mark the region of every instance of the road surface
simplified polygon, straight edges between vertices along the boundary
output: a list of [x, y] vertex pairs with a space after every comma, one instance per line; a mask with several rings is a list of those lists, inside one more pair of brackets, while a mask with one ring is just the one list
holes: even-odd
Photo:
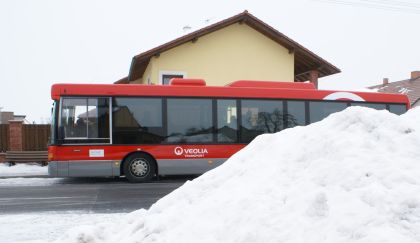
[[[91, 178], [87, 179], [77, 178], [67, 178], [59, 179], [55, 182], [50, 184], [16, 185], [0, 185], [0, 214], [8, 214], [41, 212], [80, 211], [92, 213], [103, 213], [130, 212], [142, 208], [148, 208], [159, 199], [176, 189], [193, 177], [181, 177], [176, 178], [163, 179], [148, 183], [132, 184], [123, 179], [117, 179]], [[44, 178], [44, 180], [51, 180], [51, 178]], [[42, 181], [42, 177], [37, 182]]]

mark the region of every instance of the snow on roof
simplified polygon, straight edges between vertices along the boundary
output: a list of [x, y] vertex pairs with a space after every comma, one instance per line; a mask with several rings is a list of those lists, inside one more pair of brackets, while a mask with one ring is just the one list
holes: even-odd
[[420, 108], [416, 108], [399, 117], [384, 110], [380, 111], [359, 107], [351, 107], [342, 112], [333, 114], [322, 121], [303, 127], [297, 127], [274, 134], [261, 135], [219, 167], [184, 185], [157, 202], [148, 210], [140, 209], [111, 224], [102, 224], [73, 229], [61, 240], [65, 242], [181, 242], [185, 243], [228, 242], [366, 242], [420, 242], [420, 122]]

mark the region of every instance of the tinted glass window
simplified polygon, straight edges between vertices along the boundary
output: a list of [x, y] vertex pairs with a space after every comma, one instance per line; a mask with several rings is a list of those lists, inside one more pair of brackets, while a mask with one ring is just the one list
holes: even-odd
[[88, 98], [88, 109], [87, 113], [88, 117], [87, 121], [88, 125], [88, 138], [109, 138], [109, 98], [102, 98], [94, 99]]
[[316, 122], [321, 120], [333, 113], [341, 111], [347, 108], [347, 103], [343, 102], [309, 102], [310, 118], [310, 123]]
[[213, 131], [212, 101], [208, 99], [167, 99], [167, 113], [168, 135], [166, 142], [173, 143], [204, 142], [213, 142]]
[[386, 105], [385, 104], [371, 103], [359, 103], [353, 102], [352, 101], [351, 106], [357, 106], [366, 107], [378, 110], [382, 110], [386, 109]]
[[237, 115], [237, 109], [236, 100], [218, 100], [217, 103], [217, 142], [237, 142], [237, 120], [238, 122]]
[[87, 99], [83, 98], [77, 99], [65, 98], [62, 103], [61, 118], [61, 125], [63, 128], [64, 134], [64, 138], [87, 138], [87, 128], [86, 123], [84, 119], [80, 119], [80, 117], [87, 113]]
[[400, 104], [389, 104], [389, 110], [390, 112], [395, 114], [400, 115], [406, 112], [407, 109], [405, 103], [404, 105]]
[[305, 106], [305, 102], [303, 101], [287, 101], [287, 115], [286, 113], [287, 125], [288, 127], [301, 126], [306, 124]]
[[162, 143], [164, 132], [162, 118], [162, 100], [159, 98], [115, 98], [113, 104], [113, 144], [151, 144]]
[[252, 100], [242, 100], [241, 119], [241, 142], [250, 142], [257, 136], [264, 133], [272, 133], [280, 131], [284, 128], [283, 107], [283, 101]]
[[87, 142], [88, 139], [93, 140], [91, 142], [109, 142], [109, 98], [63, 98], [61, 110], [60, 127], [60, 138], [67, 140], [72, 143], [76, 143]]

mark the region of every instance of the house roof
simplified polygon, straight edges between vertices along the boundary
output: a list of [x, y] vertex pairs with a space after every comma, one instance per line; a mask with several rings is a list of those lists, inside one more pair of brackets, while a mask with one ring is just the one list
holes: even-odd
[[194, 41], [203, 36], [233, 24], [236, 23], [241, 23], [246, 24], [276, 42], [288, 49], [290, 53], [294, 52], [295, 58], [295, 62], [294, 66], [295, 70], [295, 81], [304, 81], [309, 80], [309, 72], [312, 70], [319, 70], [319, 78], [341, 72], [338, 68], [291, 39], [267, 24], [246, 11], [244, 12], [216, 23], [195, 31], [152, 49], [139, 54], [133, 57], [129, 73], [129, 75], [115, 82], [116, 83], [128, 83], [128, 82], [142, 77], [145, 70], [150, 60], [153, 56], [157, 56], [161, 53], [190, 41]]
[[416, 78], [409, 79], [393, 82], [386, 84], [382, 84], [369, 87], [367, 88], [372, 89], [377, 89], [379, 93], [380, 92], [385, 93], [393, 93], [406, 94], [408, 97], [410, 101], [411, 106], [413, 106], [420, 105], [420, 77], [416, 77]]

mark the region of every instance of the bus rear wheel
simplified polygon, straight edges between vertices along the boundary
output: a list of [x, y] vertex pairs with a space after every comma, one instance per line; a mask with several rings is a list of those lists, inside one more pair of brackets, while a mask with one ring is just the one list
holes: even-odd
[[123, 170], [124, 174], [129, 182], [136, 183], [150, 181], [155, 174], [156, 168], [156, 164], [153, 158], [146, 154], [132, 154], [125, 159], [123, 165]]

